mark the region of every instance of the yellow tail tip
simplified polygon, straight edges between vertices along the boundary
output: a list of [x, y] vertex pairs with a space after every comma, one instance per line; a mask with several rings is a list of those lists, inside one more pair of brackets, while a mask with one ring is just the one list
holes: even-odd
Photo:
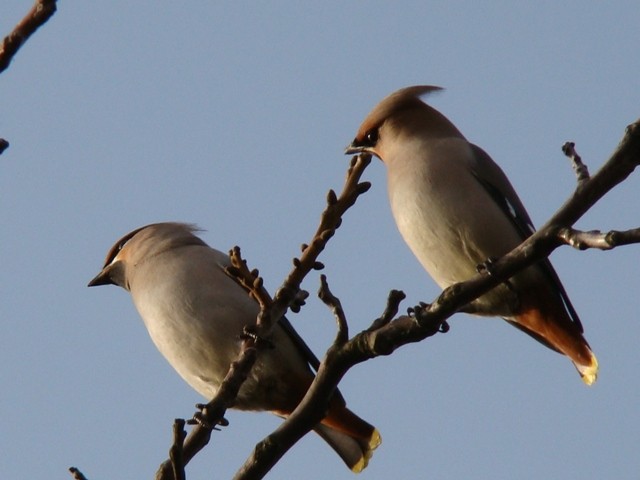
[[591, 363], [588, 365], [583, 365], [577, 366], [579, 372], [581, 376], [584, 383], [589, 386], [593, 385], [597, 381], [599, 366], [596, 357], [592, 353], [591, 358]]
[[381, 436], [379, 431], [376, 429], [374, 429], [369, 442], [369, 447], [371, 451], [376, 449], [382, 442]]
[[381, 436], [378, 430], [375, 428], [369, 440], [368, 447], [369, 447], [367, 451], [363, 452], [363, 455], [360, 459], [351, 469], [354, 473], [359, 473], [363, 471], [368, 465], [369, 461], [373, 455], [373, 451], [380, 445], [382, 441]]

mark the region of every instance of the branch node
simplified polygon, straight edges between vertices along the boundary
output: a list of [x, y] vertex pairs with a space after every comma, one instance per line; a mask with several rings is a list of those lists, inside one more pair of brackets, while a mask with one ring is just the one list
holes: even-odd
[[324, 243], [325, 243], [335, 234], [335, 230], [333, 229], [328, 229], [323, 231], [319, 234], [319, 236], [320, 240]]
[[300, 311], [302, 306], [304, 306], [309, 295], [309, 293], [305, 290], [300, 289], [295, 295], [289, 307], [292, 312], [297, 313]]
[[622, 235], [620, 234], [623, 233], [615, 230], [613, 230], [608, 232], [605, 236], [605, 242], [611, 246], [613, 248], [617, 246], [618, 246], [619, 240]]
[[336, 204], [338, 200], [335, 191], [332, 189], [330, 189], [327, 194], [326, 201], [327, 201], [327, 205], [332, 206]]
[[584, 231], [577, 230], [570, 227], [566, 227], [559, 230], [557, 235], [559, 239], [566, 244], [579, 250], [584, 250], [592, 248], [603, 250], [609, 250], [621, 245], [640, 242], [640, 229], [634, 229], [623, 231], [611, 230], [605, 234], [598, 230]]
[[368, 182], [363, 182], [358, 184], [356, 188], [357, 194], [360, 195], [366, 193], [371, 187], [371, 183], [367, 181]]

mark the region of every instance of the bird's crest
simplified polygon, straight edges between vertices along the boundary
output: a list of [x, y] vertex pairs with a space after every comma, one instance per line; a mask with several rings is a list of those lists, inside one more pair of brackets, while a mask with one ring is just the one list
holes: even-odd
[[361, 125], [357, 134], [356, 138], [362, 138], [371, 130], [379, 126], [388, 117], [400, 111], [417, 103], [423, 103], [420, 99], [421, 96], [443, 90], [442, 87], [427, 85], [418, 85], [403, 88], [392, 93], [379, 102], [365, 119]]

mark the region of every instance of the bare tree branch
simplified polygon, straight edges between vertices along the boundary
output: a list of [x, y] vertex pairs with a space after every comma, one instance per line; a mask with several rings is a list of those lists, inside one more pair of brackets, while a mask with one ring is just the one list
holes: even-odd
[[56, 0], [37, 0], [31, 9], [23, 19], [18, 23], [10, 34], [6, 36], [0, 45], [0, 73], [7, 69], [14, 56], [27, 39], [55, 13], [56, 9]]
[[[224, 415], [226, 411], [234, 402], [242, 385], [249, 374], [257, 358], [260, 338], [267, 335], [272, 326], [270, 309], [273, 302], [263, 285], [257, 270], [249, 271], [238, 246], [230, 251], [231, 266], [227, 268], [227, 273], [237, 280], [239, 284], [247, 289], [260, 306], [260, 311], [254, 326], [245, 326], [247, 334], [243, 340], [239, 356], [230, 366], [229, 370], [215, 396], [207, 405], [197, 405], [200, 410], [189, 423], [195, 425], [190, 434], [180, 442], [182, 471], [192, 458], [208, 444], [213, 429], [218, 425], [227, 425]], [[170, 459], [162, 463], [156, 473], [156, 480], [182, 480], [177, 475], [172, 453], [176, 447], [174, 434], [174, 444], [170, 451]], [[248, 328], [253, 330], [249, 335]]]
[[[197, 423], [185, 439], [182, 448], [182, 462], [185, 467], [193, 457], [208, 444], [215, 425], [225, 425], [224, 415], [226, 411], [233, 403], [242, 385], [250, 372], [257, 357], [257, 350], [250, 339], [243, 341], [239, 358], [233, 362], [215, 397], [207, 404], [201, 406], [201, 417], [194, 415], [198, 419]], [[156, 473], [155, 480], [178, 480], [174, 475], [172, 460], [167, 460], [160, 465]]]
[[[352, 366], [377, 356], [390, 354], [402, 345], [423, 340], [443, 330], [446, 319], [469, 303], [528, 266], [546, 257], [556, 248], [566, 243], [596, 245], [602, 249], [603, 241], [610, 247], [637, 242], [637, 231], [611, 232], [603, 240], [594, 233], [582, 235], [570, 227], [594, 204], [616, 185], [624, 180], [640, 163], [640, 120], [627, 128], [626, 135], [611, 157], [593, 177], [586, 177], [583, 169], [575, 192], [542, 228], [510, 253], [493, 262], [490, 270], [486, 270], [467, 281], [448, 287], [432, 304], [422, 304], [413, 309], [413, 315], [403, 315], [393, 319], [405, 294], [395, 291], [390, 294], [385, 311], [368, 329], [348, 340], [347, 320], [338, 299], [331, 294], [324, 278], [321, 294], [334, 311], [339, 326], [336, 340], [328, 350], [318, 370], [316, 378], [299, 406], [276, 430], [257, 445], [252, 454], [236, 474], [235, 479], [251, 479], [262, 478], [292, 445], [308, 432], [322, 419], [328, 403], [341, 379]], [[343, 191], [339, 197], [331, 190], [327, 197], [327, 206], [311, 243], [303, 246], [301, 258], [295, 259], [293, 268], [272, 302], [263, 287], [257, 271], [249, 272], [230, 271], [251, 293], [264, 308], [263, 320], [279, 319], [295, 301], [299, 293], [302, 280], [311, 270], [323, 268], [317, 258], [339, 226], [343, 214], [369, 186], [367, 182], [359, 183], [359, 179], [371, 158], [359, 156], [353, 160]], [[189, 454], [191, 437], [195, 438], [204, 427], [198, 425], [185, 441], [185, 463], [208, 442], [208, 438]], [[235, 384], [231, 370], [222, 387]], [[239, 389], [242, 379], [240, 374], [240, 381], [232, 390]], [[242, 364], [242, 356], [232, 367]], [[216, 397], [224, 396], [222, 388]], [[242, 352], [255, 352], [254, 348]], [[576, 157], [573, 147], [572, 159]]]
[[184, 468], [183, 449], [183, 444], [186, 434], [184, 430], [185, 422], [183, 419], [175, 419], [173, 427], [173, 437], [174, 441], [169, 454], [173, 473], [175, 480], [186, 480]]
[[582, 231], [567, 227], [559, 230], [558, 235], [563, 242], [579, 250], [592, 249], [609, 250], [619, 246], [640, 243], [640, 228], [636, 228], [624, 231], [611, 230], [611, 231], [604, 233], [598, 230], [586, 231]]
[[407, 297], [404, 292], [397, 290], [391, 290], [388, 296], [387, 303], [385, 310], [381, 316], [373, 322], [367, 331], [374, 331], [388, 324], [398, 312], [400, 303]]
[[337, 326], [337, 334], [333, 344], [339, 345], [343, 345], [349, 340], [348, 326], [345, 314], [339, 299], [333, 295], [329, 288], [326, 277], [325, 275], [321, 275], [321, 285], [318, 296], [332, 311], [336, 320]]
[[317, 259], [329, 240], [342, 223], [342, 215], [356, 202], [358, 197], [368, 191], [371, 185], [369, 182], [359, 182], [362, 174], [371, 161], [371, 155], [360, 155], [352, 159], [342, 191], [339, 198], [332, 189], [327, 194], [327, 205], [321, 216], [320, 223], [311, 243], [303, 245], [304, 249], [300, 258], [294, 258], [294, 267], [276, 293], [274, 300], [274, 313], [280, 315], [276, 318], [283, 316], [287, 309], [294, 300], [306, 275], [312, 270], [319, 270], [324, 267]]
[[571, 226], [601, 198], [614, 187], [626, 179], [640, 163], [640, 119], [627, 127], [624, 137], [612, 155], [596, 174], [587, 181], [579, 183], [574, 193], [561, 208], [547, 223], [541, 230], [548, 226], [553, 226], [557, 228]]
[[[640, 120], [628, 127], [624, 138], [609, 160], [593, 177], [580, 181], [574, 194], [542, 228], [510, 253], [492, 263], [491, 270], [475, 276], [470, 280], [450, 286], [430, 305], [422, 304], [414, 309], [415, 316], [401, 316], [393, 320], [388, 320], [388, 312], [396, 311], [402, 295], [390, 295], [385, 313], [367, 329], [345, 343], [342, 334], [338, 334], [335, 342], [328, 350], [320, 366], [315, 379], [304, 398], [296, 409], [276, 430], [257, 445], [252, 454], [236, 474], [234, 480], [261, 479], [284, 454], [321, 419], [330, 398], [342, 378], [352, 366], [377, 356], [390, 354], [404, 344], [420, 341], [439, 332], [447, 318], [469, 303], [528, 266], [546, 257], [564, 242], [559, 233], [574, 223], [596, 202], [615, 186], [626, 178], [640, 163]], [[339, 303], [335, 297], [324, 295], [333, 310]], [[342, 324], [347, 322], [342, 311], [339, 321], [340, 330], [345, 328]]]
[[[55, 13], [56, 9], [56, 0], [37, 0], [34, 5], [24, 18], [16, 25], [11, 33], [5, 37], [0, 45], [0, 73], [7, 69], [13, 58], [17, 52], [27, 39]], [[0, 137], [0, 156], [9, 146], [9, 142]]]
[[[304, 246], [301, 257], [293, 259], [294, 266], [273, 300], [266, 290], [257, 270], [249, 271], [245, 261], [240, 257], [240, 249], [236, 246], [230, 253], [232, 264], [226, 271], [239, 282], [260, 305], [261, 310], [251, 336], [243, 342], [239, 357], [232, 365], [216, 395], [207, 405], [202, 406], [201, 415], [194, 416], [198, 423], [186, 438], [183, 445], [183, 464], [186, 465], [210, 440], [212, 426], [220, 423], [227, 408], [233, 404], [239, 390], [254, 364], [258, 354], [255, 343], [255, 339], [266, 338], [272, 327], [286, 312], [291, 305], [300, 306], [300, 284], [310, 271], [324, 268], [317, 258], [341, 224], [342, 216], [371, 185], [367, 182], [359, 183], [360, 177], [371, 160], [371, 156], [365, 155], [353, 159], [347, 174], [344, 187], [339, 197], [331, 190], [327, 197], [327, 206], [322, 214], [320, 224], [311, 244]], [[156, 473], [156, 480], [175, 480], [171, 460], [165, 460]]]

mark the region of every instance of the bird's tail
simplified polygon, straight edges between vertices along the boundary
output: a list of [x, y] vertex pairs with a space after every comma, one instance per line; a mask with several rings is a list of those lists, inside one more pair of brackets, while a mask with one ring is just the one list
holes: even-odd
[[[329, 402], [326, 415], [313, 429], [317, 433], [331, 446], [353, 472], [360, 473], [367, 465], [374, 451], [381, 443], [381, 436], [376, 428], [355, 414], [346, 407], [346, 403], [340, 392], [336, 390]], [[289, 404], [281, 404], [280, 408], [271, 410], [271, 412], [283, 418], [287, 418], [295, 409], [306, 393], [313, 379], [310, 371], [308, 375], [291, 374], [285, 383], [290, 387], [287, 396]]]
[[598, 373], [598, 362], [588, 343], [582, 333], [581, 326], [572, 321], [562, 304], [556, 301], [536, 302], [536, 307], [527, 307], [525, 302], [519, 315], [506, 319], [512, 324], [548, 347], [569, 357], [581, 376], [585, 384], [591, 385], [596, 381]]
[[353, 472], [360, 473], [367, 465], [374, 451], [381, 443], [381, 436], [377, 429], [356, 415], [343, 405], [336, 402], [330, 408], [327, 416], [314, 429], [338, 454]]

